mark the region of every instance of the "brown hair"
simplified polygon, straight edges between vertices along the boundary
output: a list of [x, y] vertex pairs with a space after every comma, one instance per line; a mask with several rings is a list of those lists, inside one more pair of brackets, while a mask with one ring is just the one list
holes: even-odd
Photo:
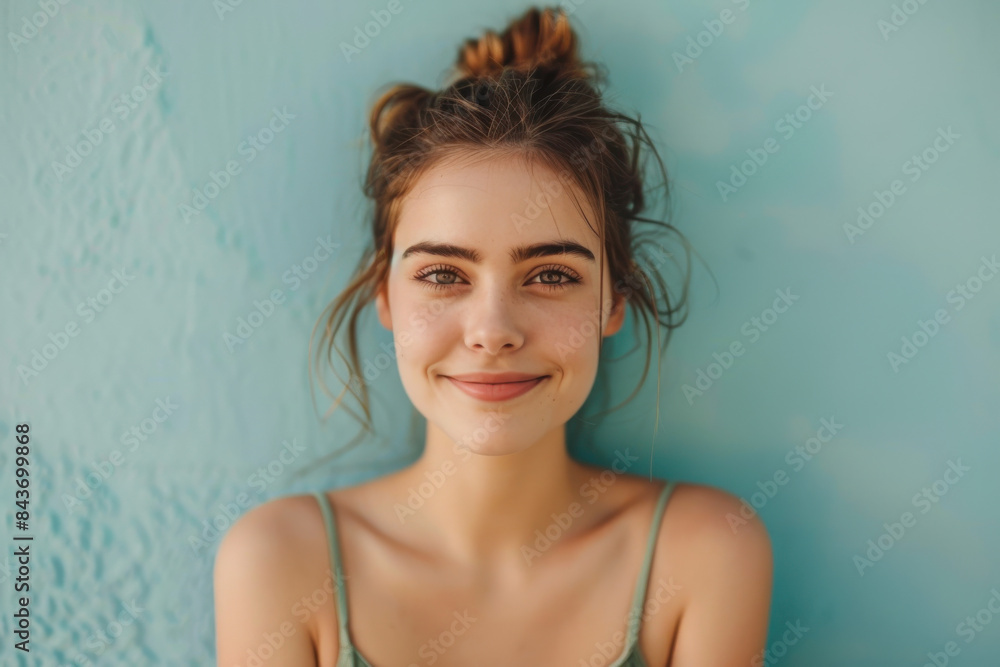
[[[322, 363], [333, 365], [332, 350], [347, 364], [349, 377], [326, 416], [338, 407], [348, 389], [359, 400], [366, 419], [347, 409], [366, 431], [373, 434], [367, 387], [360, 373], [357, 333], [358, 317], [388, 276], [401, 201], [421, 174], [443, 159], [467, 155], [515, 155], [547, 165], [574, 187], [585, 194], [596, 217], [614, 288], [644, 319], [647, 336], [651, 341], [649, 314], [658, 327], [665, 326], [664, 351], [673, 329], [683, 323], [690, 279], [690, 265], [686, 270], [680, 300], [673, 301], [657, 270], [652, 271], [664, 297], [664, 309], [659, 310], [651, 276], [635, 261], [642, 243], [632, 224], [644, 221], [676, 234], [688, 252], [689, 244], [671, 224], [640, 216], [645, 209], [643, 145], [648, 146], [663, 178], [664, 203], [668, 196], [667, 172], [641, 121], [607, 108], [597, 87], [607, 78], [601, 66], [579, 60], [576, 36], [563, 10], [531, 8], [499, 34], [487, 30], [479, 39], [467, 39], [460, 48], [452, 82], [438, 93], [409, 83], [396, 83], [383, 90], [371, 110], [369, 121], [372, 154], [363, 189], [374, 205], [371, 243], [364, 252], [349, 283], [324, 312], [316, 326], [325, 321], [314, 364], [325, 394], [333, 396], [321, 379]], [[334, 340], [346, 317], [348, 321], [348, 359]], [[647, 344], [646, 365], [639, 384], [623, 405], [636, 396], [648, 373], [652, 346]], [[603, 301], [598, 322], [604, 322]], [[599, 355], [603, 338], [597, 334]]]

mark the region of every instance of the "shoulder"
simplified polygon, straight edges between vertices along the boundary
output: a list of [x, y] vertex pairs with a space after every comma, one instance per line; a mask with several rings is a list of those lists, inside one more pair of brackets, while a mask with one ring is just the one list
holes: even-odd
[[676, 528], [681, 531], [686, 544], [695, 550], [697, 557], [724, 557], [734, 551], [743, 556], [753, 555], [762, 558], [770, 555], [770, 539], [765, 525], [756, 512], [750, 513], [745, 510], [743, 501], [740, 497], [721, 489], [702, 484], [677, 482], [669, 503], [672, 508]]
[[[673, 664], [726, 664], [747, 661], [765, 646], [773, 576], [773, 558], [771, 541], [765, 525], [757, 514], [745, 511], [742, 498], [723, 490], [702, 484], [677, 483], [667, 507], [657, 544], [657, 561], [667, 560], [683, 598], [682, 620], [673, 653]], [[731, 639], [724, 648], [706, 649], [719, 643], [714, 640], [719, 624], [727, 626]]]
[[[651, 528], [656, 532], [653, 565], [661, 564], [673, 572], [683, 568], [688, 579], [693, 582], [702, 578], [718, 582], [720, 575], [740, 576], [752, 571], [761, 572], [771, 567], [771, 542], [765, 525], [758, 515], [746, 512], [741, 498], [724, 490], [703, 484], [675, 481], [659, 523]], [[644, 532], [650, 530], [649, 521], [666, 482], [662, 480], [651, 480], [629, 475], [627, 481], [626, 505], [635, 507], [636, 527]]]
[[308, 494], [273, 499], [248, 511], [237, 520], [223, 537], [215, 558], [213, 576], [215, 602], [217, 649], [221, 665], [245, 659], [248, 650], [255, 651], [264, 636], [277, 632], [287, 637], [280, 650], [286, 664], [310, 664], [313, 648], [312, 614], [299, 613], [299, 601], [318, 586], [316, 577], [326, 569], [319, 559], [325, 556], [325, 542], [319, 505], [316, 498]]
[[216, 577], [247, 569], [282, 566], [286, 567], [301, 557], [301, 547], [314, 538], [317, 520], [321, 520], [320, 510], [316, 498], [309, 493], [272, 499], [246, 512], [230, 528], [222, 539], [216, 557]]
[[[675, 481], [657, 530], [656, 554], [670, 555], [694, 562], [723, 563], [724, 559], [738, 557], [749, 567], [769, 564], [771, 553], [771, 542], [765, 525], [756, 512], [747, 512], [741, 498], [725, 490], [702, 484]], [[647, 507], [639, 512], [643, 516], [649, 516], [668, 480], [650, 480], [632, 475], [624, 475], [627, 481], [626, 504]]]

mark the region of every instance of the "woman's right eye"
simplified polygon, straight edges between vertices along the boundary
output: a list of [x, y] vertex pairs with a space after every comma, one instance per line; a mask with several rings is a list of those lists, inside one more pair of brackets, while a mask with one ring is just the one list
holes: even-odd
[[[450, 269], [444, 268], [431, 268], [415, 276], [415, 280], [433, 289], [446, 289], [453, 285], [460, 284], [457, 280], [458, 276], [456, 272]], [[442, 274], [453, 276], [451, 280], [438, 281], [424, 280], [429, 276], [438, 276]]]

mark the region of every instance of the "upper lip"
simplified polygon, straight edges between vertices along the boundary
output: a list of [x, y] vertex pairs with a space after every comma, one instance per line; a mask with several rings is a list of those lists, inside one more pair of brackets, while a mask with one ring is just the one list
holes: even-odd
[[546, 376], [528, 373], [507, 372], [503, 373], [475, 373], [445, 376], [459, 381], [468, 382], [494, 384], [519, 382], [537, 379]]

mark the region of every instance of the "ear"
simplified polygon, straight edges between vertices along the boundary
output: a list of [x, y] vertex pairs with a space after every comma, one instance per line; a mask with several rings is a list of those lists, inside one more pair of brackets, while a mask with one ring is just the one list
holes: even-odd
[[388, 330], [392, 331], [391, 316], [388, 301], [388, 289], [387, 282], [383, 282], [376, 293], [375, 304], [380, 323]]
[[604, 331], [604, 337], [608, 337], [617, 333], [622, 327], [624, 320], [626, 308], [626, 298], [622, 293], [615, 292], [613, 300], [612, 310]]

